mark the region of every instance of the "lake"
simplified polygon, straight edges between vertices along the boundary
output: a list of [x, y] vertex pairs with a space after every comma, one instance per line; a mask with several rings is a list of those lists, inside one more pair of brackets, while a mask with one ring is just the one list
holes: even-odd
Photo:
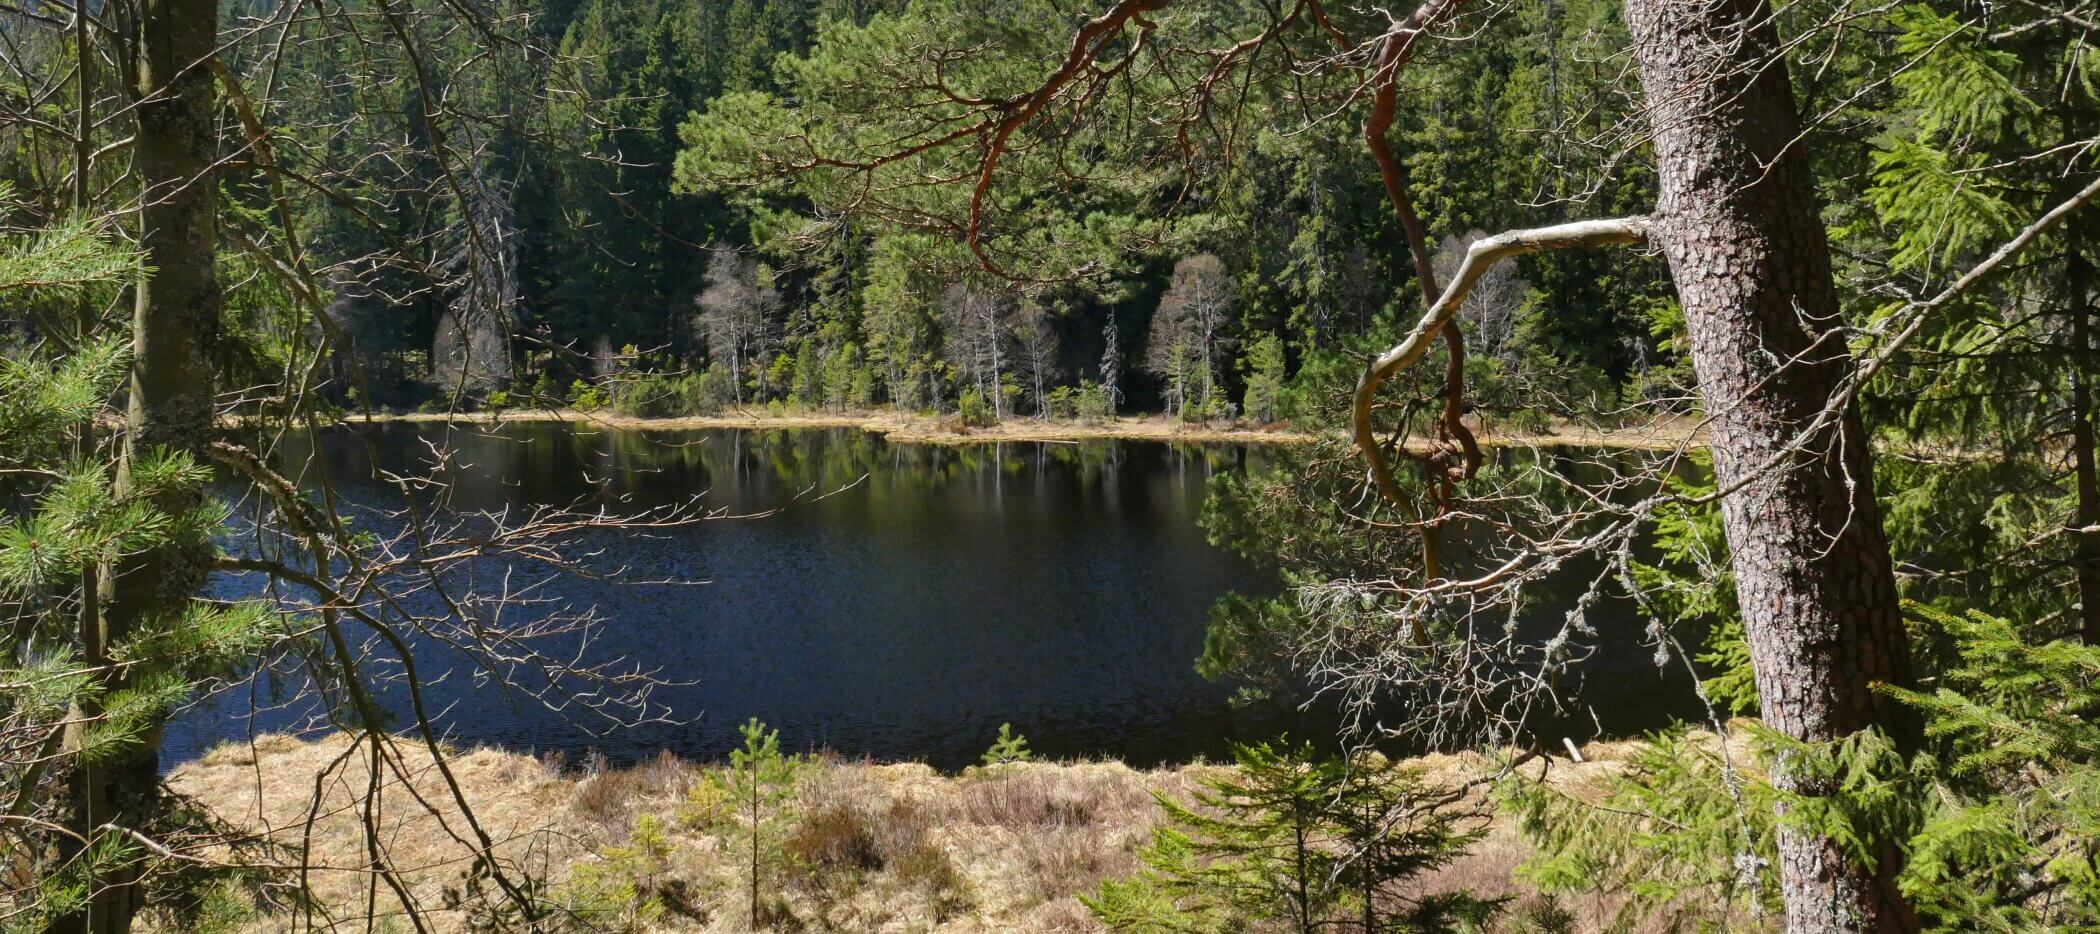
[[[535, 594], [598, 610], [605, 621], [589, 651], [595, 659], [629, 658], [672, 682], [654, 693], [675, 719], [613, 729], [476, 680], [457, 652], [421, 641], [414, 652], [438, 723], [457, 741], [631, 761], [663, 750], [711, 760], [737, 745], [736, 725], [753, 716], [780, 730], [782, 747], [956, 767], [975, 761], [1007, 722], [1043, 757], [1112, 756], [1143, 765], [1224, 756], [1231, 740], [1331, 734], [1334, 720], [1324, 711], [1234, 706], [1229, 689], [1195, 674], [1210, 605], [1228, 591], [1265, 595], [1279, 588], [1273, 571], [1211, 547], [1197, 523], [1207, 480], [1223, 471], [1259, 469], [1267, 455], [1260, 447], [1111, 441], [953, 445], [896, 444], [856, 429], [637, 431], [541, 421], [496, 427], [395, 423], [288, 441], [283, 462], [327, 474], [353, 527], [386, 535], [400, 526], [387, 513], [405, 502], [385, 474], [424, 474], [433, 449], [450, 449], [454, 510], [509, 510], [582, 501], [631, 510], [695, 497], [738, 514], [777, 513], [639, 532], [596, 533], [601, 567], [623, 566], [624, 581], [704, 581], [688, 587], [554, 576]], [[315, 729], [321, 713], [289, 672], [224, 691], [184, 712], [169, 727], [162, 762], [171, 765], [250, 732]], [[1682, 705], [1657, 704], [1658, 691], [1689, 696], [1651, 666], [1632, 663], [1595, 681], [1608, 716], [1627, 730], [1657, 724]], [[218, 580], [217, 597], [260, 594], [259, 575]], [[408, 708], [405, 692], [394, 688], [379, 698], [397, 716]], [[476, 572], [485, 588], [499, 575]]]

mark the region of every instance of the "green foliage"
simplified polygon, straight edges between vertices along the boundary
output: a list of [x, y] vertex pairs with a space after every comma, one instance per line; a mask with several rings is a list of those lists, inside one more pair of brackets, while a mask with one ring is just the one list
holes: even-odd
[[578, 379], [572, 382], [568, 395], [568, 406], [578, 412], [591, 412], [605, 409], [608, 404], [607, 394], [603, 388]]
[[127, 341], [109, 339], [88, 344], [74, 353], [55, 358], [39, 353], [10, 354], [0, 358], [0, 459], [9, 467], [20, 467], [50, 459], [71, 429], [86, 423], [102, 411], [129, 365], [129, 346]]
[[[1753, 743], [1725, 754], [1711, 736], [1676, 730], [1652, 736], [1592, 802], [1536, 781], [1515, 780], [1502, 787], [1502, 802], [1538, 850], [1519, 872], [1547, 892], [1612, 892], [1630, 897], [1619, 924], [1651, 919], [1731, 925], [1757, 910], [1774, 917], [1779, 908], [1772, 838], [1782, 822], [1824, 833], [1870, 863], [1881, 858], [1865, 841], [1898, 839], [1905, 861], [1898, 883], [1931, 930], [2080, 930], [2100, 922], [2100, 877], [2095, 874], [2100, 828], [2100, 649], [2066, 641], [2036, 642], [2007, 620], [1973, 610], [1959, 613], [1909, 604], [1919, 635], [1949, 646], [1952, 660], [1931, 690], [1883, 689], [1921, 714], [1934, 749], [1905, 760], [1878, 733], [1862, 733], [1842, 743], [1812, 747], [1748, 725]], [[1784, 759], [1791, 773], [1788, 792], [1768, 779], [1772, 763]]]
[[1674, 475], [1668, 482], [1668, 491], [1678, 497], [1656, 513], [1653, 538], [1660, 560], [1655, 565], [1633, 560], [1628, 566], [1636, 598], [1645, 613], [1664, 631], [1701, 633], [1703, 649], [1696, 657], [1707, 672], [1701, 686], [1708, 701], [1723, 715], [1755, 714], [1757, 695], [1736, 597], [1732, 565], [1712, 484], [1691, 482]]
[[982, 764], [989, 769], [1005, 766], [1027, 761], [1033, 757], [1024, 736], [1012, 732], [1010, 723], [1002, 723], [995, 741], [981, 757]]
[[1536, 851], [1517, 874], [1548, 893], [1614, 893], [1628, 898], [1610, 927], [1636, 927], [1659, 919], [1663, 927], [1682, 927], [1693, 921], [1725, 927], [1759, 911], [1771, 916], [1780, 910], [1776, 878], [1770, 868], [1776, 852], [1773, 808], [1779, 797], [1740, 749], [1724, 750], [1712, 737], [1678, 728], [1649, 736], [1626, 763], [1623, 772], [1607, 781], [1601, 799], [1587, 800], [1518, 774], [1498, 788], [1498, 810], [1513, 817]]
[[1319, 931], [1343, 919], [1361, 919], [1367, 930], [1446, 931], [1460, 924], [1483, 924], [1499, 904], [1461, 891], [1417, 898], [1398, 890], [1406, 881], [1451, 863], [1485, 833], [1450, 809], [1460, 796], [1429, 784], [1419, 770], [1372, 757], [1320, 758], [1306, 745], [1258, 743], [1234, 748], [1234, 770], [1202, 778], [1190, 804], [1157, 794], [1167, 819], [1139, 855], [1145, 869], [1133, 879], [1105, 882], [1096, 896], [1081, 899], [1111, 929], [1129, 931], [1237, 931], [1262, 922], [1301, 932]]
[[1112, 420], [1115, 414], [1114, 405], [1107, 387], [1089, 380], [1084, 380], [1077, 386], [1059, 386], [1047, 393], [1046, 405], [1049, 415], [1054, 418], [1078, 420], [1088, 424], [1100, 424]]
[[1899, 268], [1916, 269], [1945, 265], [1981, 244], [2009, 233], [2014, 225], [2015, 209], [2000, 198], [1980, 171], [1986, 158], [1978, 155], [1956, 155], [1905, 139], [1889, 138], [1874, 154], [1874, 186], [1869, 190], [1870, 202], [1879, 212], [1883, 222], [1898, 231], [1891, 262]]
[[[281, 615], [260, 602], [223, 604], [181, 596], [114, 628], [87, 591], [126, 560], [153, 551], [166, 560], [207, 562], [215, 552], [211, 540], [225, 518], [223, 506], [202, 494], [212, 474], [187, 454], [156, 448], [139, 449], [120, 470], [109, 404], [129, 361], [121, 343], [107, 340], [55, 358], [32, 351], [0, 362], [0, 487], [12, 504], [0, 521], [0, 603], [13, 608], [12, 636], [0, 667], [0, 729], [22, 738], [27, 755], [0, 765], [0, 782], [12, 814], [40, 821], [62, 820], [66, 807], [59, 780], [89, 766], [128, 763], [154, 743], [168, 715], [201, 684], [225, 675], [287, 637]], [[25, 886], [16, 907], [32, 915], [57, 917], [71, 910], [85, 894], [85, 880], [124, 870], [142, 857], [131, 838], [120, 830], [95, 828], [80, 847], [24, 849], [14, 869]]]
[[2019, 54], [2008, 49], [1991, 47], [1980, 29], [1951, 12], [1941, 12], [1922, 2], [1894, 8], [1888, 19], [1897, 32], [1895, 53], [1917, 63], [1896, 73], [1892, 81], [1902, 100], [1912, 108], [1910, 116], [1919, 137], [1942, 140], [1998, 131], [2007, 121], [2033, 114], [2040, 108], [2026, 98], [2015, 77], [2020, 70]]
[[1282, 341], [1276, 335], [1268, 334], [1260, 337], [1248, 345], [1244, 366], [1246, 372], [1243, 407], [1247, 417], [1258, 425], [1277, 421], [1282, 415], [1281, 405], [1285, 388], [1285, 359]]
[[[13, 302], [53, 298], [75, 298], [92, 289], [135, 281], [150, 272], [137, 253], [113, 242], [105, 230], [88, 218], [68, 218], [30, 233], [0, 238], [0, 293]], [[13, 206], [18, 199], [11, 183], [0, 181], [0, 207]]]
[[793, 817], [791, 806], [801, 759], [780, 753], [777, 731], [768, 730], [755, 716], [738, 729], [744, 745], [732, 751], [730, 768], [711, 775], [732, 818], [729, 828], [732, 842], [746, 871], [750, 923], [755, 929], [766, 923], [764, 880], [781, 869], [785, 856], [780, 846]]
[[619, 377], [611, 385], [610, 408], [621, 415], [633, 417], [669, 417], [716, 414], [723, 406], [719, 400], [719, 377], [711, 384], [707, 373], [665, 374], [637, 373]]
[[997, 424], [999, 420], [995, 410], [982, 393], [974, 389], [967, 389], [959, 396], [957, 402], [957, 415], [964, 426], [974, 428], [990, 427]]
[[571, 870], [570, 880], [556, 895], [557, 902], [589, 924], [591, 929], [633, 932], [652, 930], [663, 918], [667, 910], [660, 891], [673, 848], [658, 817], [645, 814], [636, 819], [626, 844], [608, 848], [594, 859], [578, 862]]
[[2100, 648], [2066, 641], [2035, 642], [2010, 621], [1973, 610], [1959, 613], [1914, 605], [1918, 624], [1953, 644], [1954, 661], [1930, 691], [1888, 690], [1924, 714], [1927, 735], [1945, 746], [1944, 757], [1928, 760], [1932, 785], [1921, 827], [1909, 841], [1902, 887], [1915, 905], [1947, 929], [1990, 930], [2088, 929], [2100, 924], [2100, 741]]

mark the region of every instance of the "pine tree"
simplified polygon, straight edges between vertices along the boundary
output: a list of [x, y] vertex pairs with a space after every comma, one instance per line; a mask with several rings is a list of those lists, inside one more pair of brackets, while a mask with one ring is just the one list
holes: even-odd
[[[1517, 777], [1504, 785], [1503, 804], [1537, 848], [1519, 873], [1547, 892], [1607, 892], [1628, 898], [1615, 925], [1738, 925], [1782, 910], [1775, 838], [1783, 822], [1837, 838], [1858, 858], [1869, 840], [1892, 836], [1900, 841], [1905, 861], [1897, 882], [1929, 930], [2083, 930], [2100, 923], [2100, 757], [2100, 650], [2068, 640], [2034, 641], [2014, 622], [1977, 611], [1953, 612], [1913, 603], [1906, 608], [1923, 641], [1947, 647], [1950, 664], [1930, 691], [1886, 688], [1888, 696], [1918, 712], [1938, 753], [1904, 758], [1873, 734], [1834, 744], [1804, 744], [1750, 725], [1750, 743], [1720, 744], [1711, 736], [1675, 730], [1652, 736], [1593, 802]], [[1830, 780], [1836, 793], [1808, 798], [1773, 786], [1770, 764], [1783, 755], [1794, 769]]]
[[[100, 579], [126, 557], [171, 548], [207, 551], [224, 512], [199, 494], [211, 476], [186, 453], [166, 448], [142, 450], [119, 472], [116, 449], [123, 441], [97, 422], [117, 423], [109, 401], [130, 367], [128, 341], [98, 340], [56, 357], [34, 350], [0, 359], [0, 490], [25, 507], [0, 524], [0, 602], [16, 612], [0, 669], [0, 735], [29, 739], [0, 765], [0, 798], [10, 819], [66, 823], [72, 831], [55, 846], [18, 849], [12, 871], [24, 886], [13, 900], [11, 923], [29, 927], [87, 918], [106, 924], [130, 920], [92, 910], [119, 880], [141, 881], [147, 856], [124, 829], [141, 815], [108, 815], [104, 798], [93, 809], [64, 799], [63, 791], [81, 800], [105, 793], [98, 780], [113, 765], [151, 755], [160, 723], [196, 686], [285, 636], [276, 615], [260, 604], [183, 601], [142, 617], [104, 644]], [[71, 291], [123, 281], [137, 272], [137, 257], [109, 245], [91, 230], [69, 225], [0, 252], [0, 293]], [[197, 504], [172, 511], [168, 503]]]
[[780, 753], [778, 731], [770, 730], [754, 716], [738, 730], [744, 744], [731, 752], [731, 766], [714, 777], [737, 816], [733, 832], [741, 842], [748, 894], [748, 918], [753, 929], [765, 925], [764, 886], [768, 871], [778, 868], [781, 858], [781, 841], [792, 816], [790, 809], [801, 759]]
[[981, 757], [982, 765], [988, 769], [993, 769], [1027, 761], [1033, 757], [1025, 737], [1011, 731], [1011, 723], [1002, 723], [994, 742]]
[[1135, 879], [1105, 882], [1095, 896], [1082, 900], [1111, 929], [1130, 931], [1236, 931], [1264, 921], [1307, 934], [1351, 918], [1368, 931], [1445, 930], [1453, 920], [1484, 921], [1496, 904], [1460, 891], [1415, 902], [1396, 892], [1393, 886], [1454, 861], [1485, 833], [1448, 810], [1459, 796], [1429, 785], [1418, 770], [1397, 767], [1379, 757], [1321, 758], [1308, 746], [1280, 742], [1235, 746], [1232, 771], [1202, 778], [1190, 804], [1156, 794], [1167, 819], [1139, 855], [1145, 868]]

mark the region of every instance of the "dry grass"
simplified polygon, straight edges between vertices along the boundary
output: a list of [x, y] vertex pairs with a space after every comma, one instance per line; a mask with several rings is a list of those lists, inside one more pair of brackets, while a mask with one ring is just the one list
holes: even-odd
[[[1247, 427], [1191, 425], [1166, 416], [1121, 417], [1103, 422], [1014, 418], [989, 427], [969, 428], [948, 417], [879, 410], [840, 413], [774, 412], [758, 409], [705, 416], [632, 417], [606, 411], [520, 410], [488, 413], [376, 413], [369, 422], [453, 422], [482, 425], [510, 422], [570, 422], [591, 427], [658, 430], [854, 428], [885, 436], [892, 441], [925, 444], [973, 444], [998, 442], [1071, 441], [1102, 439], [1145, 440], [1199, 443], [1285, 444], [1309, 441], [1313, 436], [1279, 425]], [[354, 425], [368, 422], [365, 416], [357, 415], [345, 419]]]
[[[1062, 442], [1101, 439], [1139, 440], [1196, 443], [1293, 444], [1317, 440], [1315, 435], [1283, 423], [1264, 425], [1192, 425], [1164, 415], [1121, 417], [1101, 422], [1015, 418], [984, 428], [966, 428], [953, 418], [880, 410], [840, 413], [779, 413], [757, 410], [709, 416], [638, 418], [604, 411], [516, 410], [494, 413], [379, 413], [372, 422], [453, 422], [488, 425], [510, 422], [567, 422], [603, 428], [672, 430], [853, 428], [879, 434], [894, 442], [959, 445], [1002, 442]], [[1704, 444], [1697, 420], [1675, 416], [1646, 424], [1604, 431], [1574, 426], [1552, 426], [1536, 431], [1507, 432], [1491, 425], [1480, 427], [1479, 440], [1485, 446], [1577, 446], [1647, 450], [1673, 450], [1688, 443]], [[361, 414], [345, 419], [354, 424], [367, 421]]]
[[[1213, 765], [1142, 771], [1114, 762], [1022, 763], [948, 777], [922, 765], [825, 760], [806, 766], [795, 788], [794, 818], [778, 842], [790, 859], [763, 884], [775, 929], [821, 931], [1099, 931], [1076, 897], [1137, 869], [1136, 853], [1160, 817], [1154, 794], [1181, 796]], [[478, 748], [448, 759], [502, 858], [546, 883], [547, 897], [617, 930], [748, 931], [746, 869], [741, 848], [729, 835], [726, 807], [704, 779], [709, 767], [665, 755], [625, 770]], [[206, 804], [230, 824], [299, 847], [308, 811], [317, 814], [310, 838], [311, 885], [329, 916], [360, 930], [373, 881], [357, 809], [368, 784], [364, 761], [342, 736], [309, 741], [267, 736], [251, 746], [223, 747], [175, 770], [168, 780], [174, 790]], [[387, 771], [379, 782], [387, 805], [380, 838], [436, 930], [461, 930], [466, 916], [445, 907], [447, 891], [459, 892], [469, 867], [469, 850], [454, 837], [469, 834], [424, 750], [403, 746], [408, 781]], [[1500, 929], [1600, 931], [1616, 905], [1576, 898], [1549, 903], [1513, 884], [1510, 871], [1529, 852], [1512, 827], [1497, 826], [1467, 857], [1420, 881], [1422, 893], [1462, 888], [1515, 899]], [[1631, 744], [1596, 744], [1586, 750], [1590, 763], [1555, 765], [1555, 782], [1578, 791], [1617, 771]], [[1417, 760], [1433, 780], [1450, 782], [1478, 774], [1486, 759], [1462, 754]], [[639, 856], [635, 828], [661, 829], [657, 855]], [[266, 917], [251, 930], [282, 930], [290, 919]], [[414, 806], [408, 789], [437, 806], [437, 817]], [[381, 888], [375, 901], [384, 914], [393, 899]], [[1564, 911], [1572, 927], [1542, 923]]]
[[[1136, 770], [1117, 763], [1023, 764], [950, 777], [920, 765], [821, 760], [806, 768], [796, 787], [795, 818], [780, 842], [791, 867], [769, 883], [782, 929], [861, 931], [1098, 931], [1075, 896], [1136, 867], [1135, 854], [1156, 819], [1152, 792], [1181, 793], [1190, 770]], [[628, 872], [662, 909], [634, 926], [651, 930], [747, 930], [744, 864], [727, 835], [720, 801], [709, 801], [703, 766], [667, 755], [624, 770], [587, 760], [575, 765], [481, 748], [448, 759], [503, 858], [547, 882], [552, 900], [588, 911], [577, 867], [589, 867], [591, 884]], [[172, 789], [206, 804], [231, 824], [298, 847], [309, 810], [316, 814], [310, 847], [311, 883], [327, 914], [360, 927], [371, 882], [358, 806], [370, 778], [364, 755], [341, 736], [309, 741], [266, 736], [251, 746], [224, 746], [173, 772]], [[459, 892], [469, 866], [469, 849], [452, 836], [469, 834], [421, 747], [402, 746], [409, 781], [384, 769], [380, 786], [387, 805], [381, 840], [417, 902], [441, 930], [462, 930], [466, 917], [446, 908], [447, 891]], [[662, 866], [631, 870], [634, 829], [646, 817], [665, 829], [668, 854]], [[441, 819], [414, 806], [408, 788], [437, 805]], [[281, 930], [289, 919], [259, 921], [254, 930]], [[375, 901], [385, 915], [392, 897], [382, 888]], [[593, 916], [616, 928], [632, 919]]]

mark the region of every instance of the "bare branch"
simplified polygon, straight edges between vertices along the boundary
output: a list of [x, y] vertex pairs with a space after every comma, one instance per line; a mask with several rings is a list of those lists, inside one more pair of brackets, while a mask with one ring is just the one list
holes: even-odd
[[[1456, 312], [1479, 279], [1497, 262], [1515, 256], [1574, 247], [1631, 244], [1645, 241], [1649, 222], [1643, 217], [1608, 220], [1582, 221], [1542, 228], [1507, 232], [1472, 243], [1453, 280], [1425, 311], [1417, 325], [1402, 340], [1373, 361], [1359, 380], [1353, 396], [1352, 423], [1354, 442], [1369, 465], [1375, 485], [1383, 497], [1410, 512], [1410, 522], [1420, 523], [1419, 514], [1397, 486], [1371, 421], [1378, 387], [1399, 371], [1415, 364], [1427, 351], [1431, 337], [1447, 330]], [[1424, 582], [1439, 577], [1437, 550], [1431, 526], [1423, 523]]]

